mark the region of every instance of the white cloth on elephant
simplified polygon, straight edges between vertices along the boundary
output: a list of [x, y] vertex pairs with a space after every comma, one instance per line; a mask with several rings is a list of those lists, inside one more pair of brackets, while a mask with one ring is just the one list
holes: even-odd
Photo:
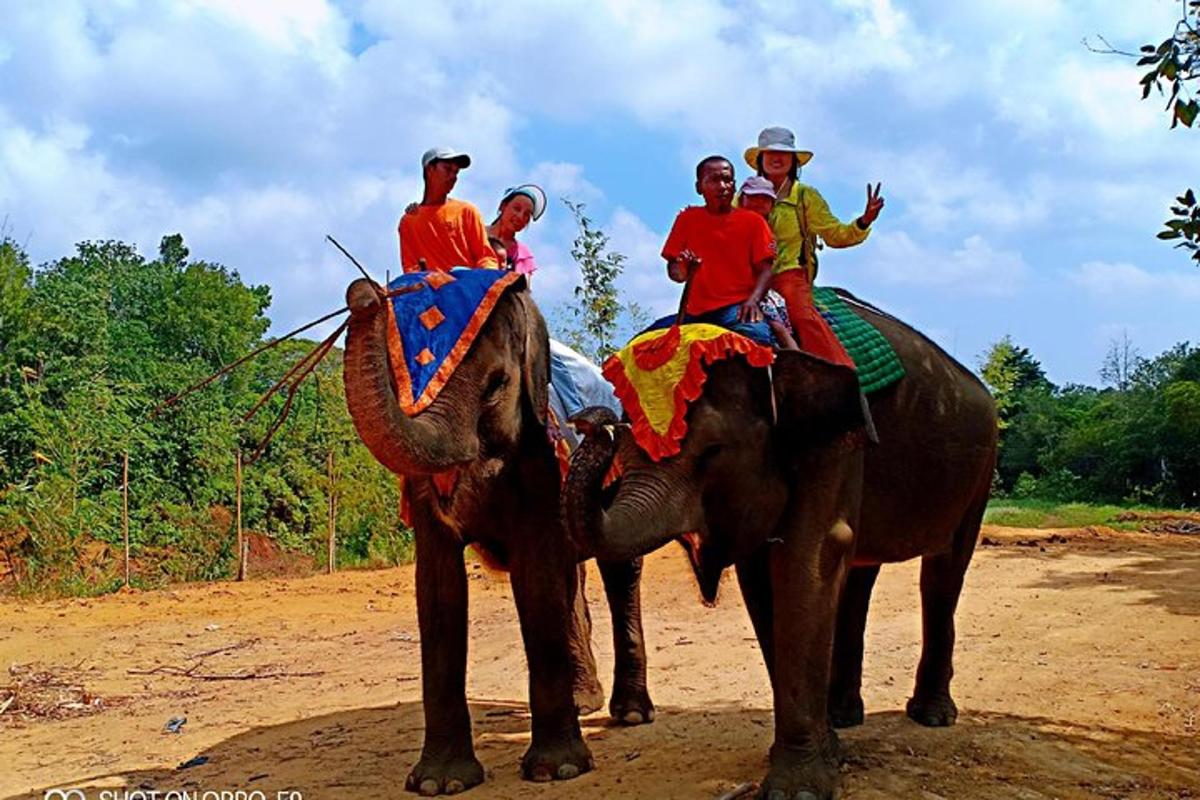
[[576, 432], [568, 423], [569, 418], [590, 406], [602, 406], [611, 409], [620, 420], [623, 410], [613, 391], [612, 387], [603, 376], [599, 368], [581, 354], [559, 341], [550, 339], [550, 372], [551, 380], [549, 396], [551, 407], [560, 424], [560, 433], [573, 452], [579, 442]]

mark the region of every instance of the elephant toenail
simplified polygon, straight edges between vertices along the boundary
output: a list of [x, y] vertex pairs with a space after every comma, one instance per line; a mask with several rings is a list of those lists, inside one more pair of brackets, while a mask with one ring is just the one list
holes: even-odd
[[631, 711], [627, 711], [623, 716], [623, 720], [626, 724], [633, 725], [639, 725], [643, 723], [644, 719], [641, 712], [635, 710]]
[[544, 767], [537, 767], [532, 771], [531, 779], [535, 782], [549, 782], [552, 778], [548, 768]]
[[440, 787], [437, 781], [431, 778], [421, 782], [418, 791], [421, 796], [437, 796], [440, 792]]
[[795, 800], [818, 800], [817, 795], [811, 792], [807, 791], [801, 791], [795, 796]]
[[451, 779], [446, 782], [445, 789], [445, 794], [458, 794], [465, 790], [466, 787], [462, 781], [455, 779]]
[[579, 768], [573, 764], [561, 764], [557, 770], [557, 777], [561, 780], [568, 780], [577, 777], [580, 773]]

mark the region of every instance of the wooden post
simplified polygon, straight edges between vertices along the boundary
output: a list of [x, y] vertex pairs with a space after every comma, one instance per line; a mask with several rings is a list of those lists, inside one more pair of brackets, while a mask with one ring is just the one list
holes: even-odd
[[130, 538], [129, 533], [128, 472], [129, 460], [128, 451], [125, 451], [123, 459], [123, 471], [122, 494], [123, 505], [122, 514], [123, 539], [124, 543], [124, 586], [129, 588], [130, 582]]
[[328, 483], [328, 547], [327, 573], [332, 574], [336, 568], [336, 541], [335, 537], [336, 517], [336, 503], [334, 473], [334, 455], [332, 449], [328, 453], [327, 463]]
[[238, 563], [237, 580], [244, 581], [246, 573], [246, 552], [242, 524], [242, 459], [239, 447], [236, 453], [235, 470], [236, 498], [235, 507]]

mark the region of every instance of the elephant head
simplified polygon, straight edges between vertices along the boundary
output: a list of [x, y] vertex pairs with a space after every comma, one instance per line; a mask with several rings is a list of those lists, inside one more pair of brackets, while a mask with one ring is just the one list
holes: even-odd
[[[604, 559], [627, 559], [648, 553], [677, 538], [688, 550], [706, 599], [715, 597], [716, 583], [724, 567], [772, 536], [790, 500], [789, 487], [795, 484], [796, 456], [805, 446], [838, 438], [863, 425], [856, 375], [851, 370], [796, 352], [780, 352], [772, 371], [754, 368], [737, 358], [711, 365], [702, 395], [688, 408], [688, 431], [679, 454], [654, 462], [637, 445], [628, 424], [612, 424], [597, 413], [583, 420], [584, 441], [573, 460], [562, 499], [564, 519], [571, 536], [582, 549]], [[602, 485], [616, 458], [621, 468], [619, 479], [607, 488]]]
[[[499, 301], [465, 357], [432, 404], [410, 418], [397, 402], [386, 344], [388, 319], [379, 287], [362, 278], [349, 285], [346, 298], [351, 312], [344, 362], [344, 378], [348, 408], [359, 436], [376, 459], [395, 474], [412, 477], [427, 476], [457, 468], [463, 472], [460, 484], [479, 486], [502, 469], [519, 447], [523, 432], [534, 425], [544, 429], [549, 377], [549, 343], [545, 321], [530, 298], [524, 279], [515, 283]], [[448, 521], [461, 517], [463, 510], [444, 503], [442, 510]]]

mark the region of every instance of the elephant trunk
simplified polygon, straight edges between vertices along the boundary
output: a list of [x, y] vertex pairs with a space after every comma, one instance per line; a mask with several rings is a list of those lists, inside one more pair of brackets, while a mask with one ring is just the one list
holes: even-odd
[[[573, 458], [563, 494], [563, 516], [568, 532], [584, 553], [605, 560], [626, 560], [647, 554], [679, 535], [698, 529], [703, 521], [692, 484], [665, 465], [642, 465], [646, 458], [637, 447], [627, 426], [596, 428], [586, 438]], [[605, 507], [603, 481], [619, 451], [623, 470], [615, 495]]]
[[[385, 302], [375, 285], [364, 279], [358, 279], [347, 289], [347, 302], [351, 311], [344, 361], [344, 380], [348, 409], [360, 437], [375, 458], [394, 473], [408, 475], [432, 474], [475, 459], [480, 451], [473, 424], [463, 424], [460, 404], [437, 403], [411, 419], [400, 409], [392, 386], [387, 347]], [[448, 417], [447, 412], [455, 414], [454, 420]]]

